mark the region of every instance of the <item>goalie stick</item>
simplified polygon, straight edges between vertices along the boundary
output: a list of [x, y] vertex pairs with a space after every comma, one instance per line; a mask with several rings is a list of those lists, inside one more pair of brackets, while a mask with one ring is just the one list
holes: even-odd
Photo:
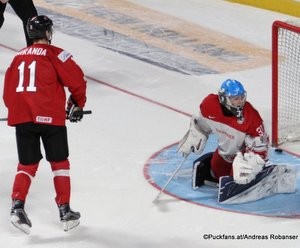
[[[90, 114], [92, 114], [92, 111], [90, 110], [84, 110], [83, 113], [83, 115]], [[7, 121], [8, 120], [7, 117], [2, 117], [4, 118], [0, 118], [0, 121]], [[67, 117], [66, 119], [68, 119]]]
[[[186, 160], [188, 156], [185, 156], [184, 158], [173, 173], [168, 180], [164, 186], [163, 186], [158, 194], [152, 202], [152, 203], [157, 204], [160, 197], [160, 196], [165, 190], [169, 184], [178, 172]], [[207, 180], [204, 180], [204, 185], [216, 188], [220, 187], [219, 186], [219, 184], [215, 182]]]
[[182, 166], [186, 160], [188, 156], [189, 155], [185, 156], [184, 157], [184, 158], [173, 173], [168, 180], [164, 186], [163, 186], [158, 194], [152, 202], [153, 204], [154, 202], [154, 204], [158, 202], [160, 196], [165, 190], [171, 181], [175, 176]]

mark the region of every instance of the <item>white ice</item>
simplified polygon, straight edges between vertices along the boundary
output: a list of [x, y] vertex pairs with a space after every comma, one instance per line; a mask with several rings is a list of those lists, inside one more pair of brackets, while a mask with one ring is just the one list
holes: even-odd
[[[125, 248], [165, 248], [224, 247], [241, 248], [252, 247], [292, 248], [300, 245], [300, 219], [286, 219], [254, 216], [222, 211], [199, 206], [162, 195], [163, 204], [156, 206], [151, 203], [159, 192], [144, 179], [143, 167], [151, 155], [162, 148], [179, 140], [189, 126], [189, 117], [164, 107], [163, 104], [191, 114], [196, 113], [199, 102], [209, 93], [216, 92], [221, 82], [228, 77], [239, 79], [248, 91], [248, 98], [262, 114], [269, 129], [271, 128], [271, 66], [236, 72], [213, 75], [193, 76], [184, 75], [166, 70], [98, 47], [92, 42], [58, 32], [54, 33], [53, 44], [67, 49], [81, 66], [88, 77], [88, 97], [86, 109], [92, 109], [93, 113], [78, 124], [68, 124], [72, 185], [72, 197], [71, 206], [82, 213], [81, 224], [77, 229], [65, 233], [58, 221], [58, 212], [54, 202], [54, 191], [52, 181], [52, 175], [49, 165], [43, 159], [25, 206], [33, 225], [30, 235], [25, 235], [11, 225], [9, 212], [11, 204], [10, 195], [17, 164], [17, 158], [14, 129], [6, 126], [5, 122], [0, 123], [0, 166], [0, 247], [10, 248], [25, 247], [62, 248], [100, 248], [104, 247]], [[271, 26], [274, 20], [285, 20], [292, 17], [282, 14], [218, 0], [163, 0], [133, 0], [131, 1], [178, 17], [251, 43], [259, 47], [271, 50]], [[15, 15], [5, 12], [6, 21], [0, 32], [0, 81], [2, 86], [4, 73], [15, 53], [7, 48], [19, 49], [24, 46], [24, 39], [20, 21]], [[222, 235], [236, 235], [240, 234], [259, 235], [299, 235], [296, 240], [248, 240], [204, 239], [205, 234]], [[95, 82], [92, 78], [126, 90], [127, 92]], [[0, 110], [1, 118], [7, 116], [4, 104], [0, 101]], [[130, 93], [156, 101], [162, 105], [151, 103]]]

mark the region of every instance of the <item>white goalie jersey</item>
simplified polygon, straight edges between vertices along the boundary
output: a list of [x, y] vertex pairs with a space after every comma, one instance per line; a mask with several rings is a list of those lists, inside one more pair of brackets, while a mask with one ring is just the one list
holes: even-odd
[[265, 130], [263, 121], [256, 109], [248, 102], [246, 102], [243, 109], [244, 115], [243, 121], [237, 121], [236, 116], [224, 116], [218, 99], [218, 95], [210, 94], [203, 101], [200, 105], [200, 111], [198, 119], [198, 123], [201, 129], [206, 133], [214, 133], [218, 139], [218, 151], [225, 161], [232, 163], [234, 158], [239, 151], [246, 152], [252, 152], [260, 155], [264, 160], [268, 160], [269, 137]]

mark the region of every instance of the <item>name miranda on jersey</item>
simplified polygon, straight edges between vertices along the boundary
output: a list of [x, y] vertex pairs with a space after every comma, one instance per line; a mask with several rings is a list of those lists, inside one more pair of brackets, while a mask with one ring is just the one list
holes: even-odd
[[30, 47], [28, 48], [26, 48], [18, 52], [17, 55], [35, 55], [46, 56], [47, 49], [42, 48]]

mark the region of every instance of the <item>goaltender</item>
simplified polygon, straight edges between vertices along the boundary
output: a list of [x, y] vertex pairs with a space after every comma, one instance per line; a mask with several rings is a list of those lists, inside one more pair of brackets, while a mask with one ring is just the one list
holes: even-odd
[[[286, 193], [295, 192], [296, 182], [296, 171], [293, 167], [272, 165], [267, 167], [269, 146], [269, 137], [265, 129], [263, 121], [257, 110], [246, 100], [247, 94], [243, 86], [239, 81], [232, 79], [226, 79], [221, 85], [218, 94], [210, 94], [199, 104], [199, 114], [196, 116], [192, 116], [189, 129], [180, 142], [178, 146], [178, 152], [183, 154], [186, 158], [191, 152], [201, 155], [198, 159], [194, 161], [192, 180], [192, 188], [196, 189], [208, 182], [219, 183], [219, 203], [241, 203], [256, 200], [277, 193]], [[210, 134], [216, 135], [218, 142], [217, 149], [213, 152], [202, 154], [208, 138]]]

